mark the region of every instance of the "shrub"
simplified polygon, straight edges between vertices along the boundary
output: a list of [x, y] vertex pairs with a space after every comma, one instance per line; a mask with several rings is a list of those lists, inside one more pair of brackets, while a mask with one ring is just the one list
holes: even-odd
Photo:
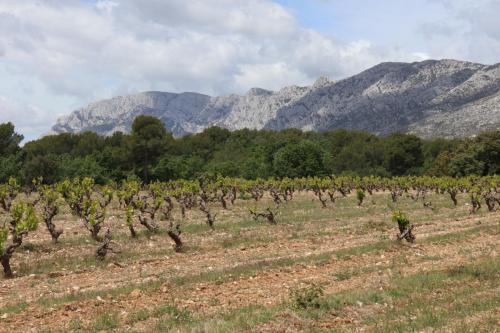
[[300, 309], [320, 308], [323, 303], [322, 298], [324, 295], [324, 287], [320, 285], [312, 283], [308, 286], [300, 289], [295, 289], [291, 291], [291, 296], [293, 304], [293, 308]]
[[392, 218], [394, 222], [397, 222], [399, 230], [398, 240], [405, 239], [410, 243], [414, 243], [415, 241], [415, 237], [412, 232], [414, 227], [410, 222], [406, 214], [400, 211], [398, 211], [393, 213], [393, 218]]
[[361, 206], [365, 197], [365, 193], [362, 189], [358, 189], [356, 193], [357, 198], [358, 202], [358, 206]]

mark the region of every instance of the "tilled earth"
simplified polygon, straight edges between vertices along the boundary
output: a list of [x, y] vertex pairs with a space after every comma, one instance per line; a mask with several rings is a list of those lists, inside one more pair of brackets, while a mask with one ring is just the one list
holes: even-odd
[[[223, 331], [286, 332], [309, 331], [381, 331], [377, 321], [394, 313], [395, 281], [419, 275], [453, 271], [457, 268], [486, 260], [498, 264], [500, 212], [481, 211], [475, 215], [469, 215], [465, 196], [456, 208], [444, 196], [432, 197], [436, 210], [431, 211], [409, 198], [401, 198], [399, 203], [391, 205], [387, 194], [381, 192], [357, 208], [355, 198], [342, 198], [324, 210], [309, 194], [302, 194], [280, 209], [282, 213], [276, 226], [250, 220], [246, 210], [256, 203], [240, 200], [226, 212], [214, 206], [213, 210], [219, 212], [214, 231], [205, 226], [201, 215], [194, 210], [183, 223], [186, 249], [183, 253], [174, 253], [170, 239], [164, 232], [153, 235], [143, 232], [138, 239], [130, 239], [119, 211], [111, 211], [106, 225], [114, 231], [115, 247], [121, 252], [109, 255], [104, 262], [95, 261], [94, 254], [96, 246], [78, 221], [69, 215], [61, 216], [55, 224], [64, 229], [60, 244], [52, 244], [43, 226], [28, 237], [23, 247], [12, 260], [17, 278], [0, 281], [0, 332], [128, 331], [133, 332], [170, 331], [218, 332]], [[484, 322], [499, 320], [499, 307], [497, 296], [489, 308], [475, 307], [458, 319], [452, 316], [444, 321], [420, 325], [418, 311], [410, 317], [422, 331], [457, 331], [465, 326], [479, 332]], [[323, 310], [296, 310], [290, 292], [312, 284], [322, 286], [326, 298], [339, 298], [341, 305]], [[414, 245], [395, 241], [396, 228], [390, 217], [393, 208], [404, 209], [416, 225], [417, 241]], [[499, 283], [465, 280], [478, 299], [500, 294]], [[463, 292], [464, 284], [449, 282], [436, 295], [434, 290], [427, 296], [437, 301], [442, 293], [449, 296]], [[374, 291], [387, 298], [366, 303], [361, 296]], [[389, 319], [398, 322], [402, 319], [395, 315]], [[265, 200], [259, 206], [271, 205], [271, 201]]]

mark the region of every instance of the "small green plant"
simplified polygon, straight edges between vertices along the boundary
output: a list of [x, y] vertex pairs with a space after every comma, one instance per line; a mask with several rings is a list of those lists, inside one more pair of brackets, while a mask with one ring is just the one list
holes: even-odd
[[290, 294], [292, 301], [292, 306], [297, 309], [303, 309], [320, 308], [323, 303], [322, 298], [324, 295], [324, 287], [318, 284], [313, 283], [308, 286], [303, 288], [295, 289], [291, 290]]
[[349, 270], [344, 270], [339, 272], [334, 275], [336, 280], [338, 281], [342, 281], [350, 279], [353, 275], [353, 272]]
[[162, 332], [167, 332], [172, 330], [175, 326], [186, 325], [192, 322], [193, 320], [190, 313], [187, 309], [180, 308], [174, 304], [168, 304], [160, 307], [152, 314], [160, 317], [156, 326], [157, 331]]
[[39, 221], [34, 208], [32, 204], [22, 203], [17, 203], [10, 205], [10, 216], [8, 219], [8, 225], [4, 225], [0, 227], [0, 261], [3, 267], [5, 277], [10, 278], [14, 276], [10, 265], [10, 261], [16, 249], [22, 245], [23, 239], [28, 233], [37, 229]]
[[114, 329], [118, 327], [118, 317], [116, 313], [106, 313], [101, 315], [100, 315], [93, 324], [91, 328], [91, 331], [98, 332], [110, 330]]
[[365, 190], [359, 189], [358, 189], [356, 193], [357, 198], [358, 202], [358, 206], [361, 206], [366, 195], [364, 191]]
[[470, 214], [474, 214], [478, 212], [478, 211], [481, 207], [481, 192], [479, 188], [477, 187], [476, 187], [472, 189], [471, 192], [470, 196], [471, 204]]
[[406, 239], [409, 243], [414, 243], [416, 238], [413, 232], [414, 227], [409, 220], [405, 213], [401, 212], [402, 211], [397, 211], [393, 213], [393, 221], [397, 223], [399, 231], [398, 240]]
[[95, 240], [100, 240], [99, 233], [104, 222], [106, 213], [106, 207], [110, 204], [113, 197], [113, 192], [111, 188], [105, 187], [101, 190], [96, 188], [94, 179], [87, 177], [82, 179], [76, 178], [72, 180], [66, 180], [58, 184], [56, 188], [68, 204], [73, 214], [83, 219], [85, 226], [91, 234], [91, 237]]

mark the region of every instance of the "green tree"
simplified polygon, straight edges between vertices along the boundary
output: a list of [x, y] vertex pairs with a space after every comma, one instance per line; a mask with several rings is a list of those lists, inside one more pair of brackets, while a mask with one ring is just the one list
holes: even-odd
[[279, 177], [294, 177], [317, 176], [323, 175], [325, 173], [325, 169], [323, 165], [323, 151], [313, 142], [305, 140], [295, 144], [289, 144], [282, 148], [275, 154], [273, 164], [275, 175]]
[[436, 157], [432, 163], [431, 167], [428, 169], [427, 174], [434, 176], [452, 176], [451, 172], [451, 168], [452, 155], [451, 153], [447, 151], [443, 151]]
[[29, 184], [33, 179], [37, 178], [42, 177], [45, 183], [54, 183], [60, 180], [59, 173], [59, 164], [55, 156], [37, 156], [26, 162], [22, 171], [24, 183]]
[[59, 170], [59, 177], [62, 179], [72, 179], [77, 177], [82, 179], [86, 177], [89, 177], [95, 180], [96, 183], [100, 184], [104, 184], [108, 179], [106, 176], [104, 168], [98, 163], [94, 156], [90, 155], [83, 157], [73, 157], [68, 155], [64, 155], [61, 159]]
[[488, 175], [500, 174], [500, 130], [498, 131], [486, 132], [478, 135], [474, 141], [477, 145], [477, 159], [484, 164], [484, 168], [483, 175]]
[[77, 156], [86, 156], [98, 151], [102, 150], [104, 145], [104, 138], [95, 133], [87, 131], [77, 135], [76, 138], [76, 143], [72, 151], [72, 155]]
[[160, 181], [166, 181], [180, 179], [193, 179], [199, 176], [203, 169], [205, 163], [203, 159], [197, 156], [164, 156], [159, 161], [153, 170], [153, 176]]
[[29, 142], [23, 147], [23, 151], [30, 157], [42, 155], [42, 156], [46, 156], [50, 154], [59, 155], [66, 154], [70, 154], [77, 143], [78, 142], [76, 134], [66, 133], [62, 133], [62, 134], [46, 136], [34, 141]]
[[22, 153], [18, 152], [18, 153], [5, 156], [0, 156], [0, 183], [6, 183], [10, 177], [20, 178], [20, 171], [22, 167], [23, 162]]
[[389, 171], [392, 175], [397, 176], [411, 174], [418, 174], [423, 164], [423, 160], [422, 143], [421, 139], [413, 135], [397, 134], [393, 134], [385, 139], [385, 156], [384, 165], [387, 171]]
[[168, 145], [173, 139], [171, 134], [167, 133], [166, 129], [163, 123], [157, 118], [149, 116], [138, 116], [134, 121], [132, 127], [132, 146], [131, 150], [132, 158], [137, 173], [145, 182], [149, 182], [152, 167], [166, 150]]
[[15, 132], [15, 127], [11, 122], [0, 124], [0, 156], [13, 154], [19, 150], [19, 145], [24, 137], [21, 135]]
[[449, 175], [456, 177], [461, 177], [469, 175], [483, 175], [485, 168], [485, 162], [478, 159], [478, 152], [479, 146], [475, 143], [471, 141], [467, 140], [452, 154], [449, 163]]

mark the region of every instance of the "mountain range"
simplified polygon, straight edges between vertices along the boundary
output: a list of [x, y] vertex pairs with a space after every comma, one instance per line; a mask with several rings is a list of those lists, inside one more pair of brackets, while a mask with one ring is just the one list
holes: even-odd
[[252, 87], [245, 95], [234, 94], [215, 97], [192, 92], [176, 93], [153, 91], [117, 97], [92, 103], [59, 119], [52, 129], [53, 133], [92, 131], [108, 136], [116, 131], [128, 132], [135, 117], [139, 115], [151, 115], [161, 119], [174, 136], [196, 133], [210, 126], [218, 126], [233, 130], [245, 128], [278, 130], [288, 128], [299, 128], [305, 130], [323, 131], [341, 128], [363, 130], [379, 135], [384, 135], [396, 132], [412, 133], [424, 138], [439, 137], [471, 137], [482, 131], [500, 129], [500, 64], [488, 65], [446, 59], [409, 63], [382, 63], [358, 74], [335, 82], [322, 76], [310, 87], [291, 86], [275, 91]]

